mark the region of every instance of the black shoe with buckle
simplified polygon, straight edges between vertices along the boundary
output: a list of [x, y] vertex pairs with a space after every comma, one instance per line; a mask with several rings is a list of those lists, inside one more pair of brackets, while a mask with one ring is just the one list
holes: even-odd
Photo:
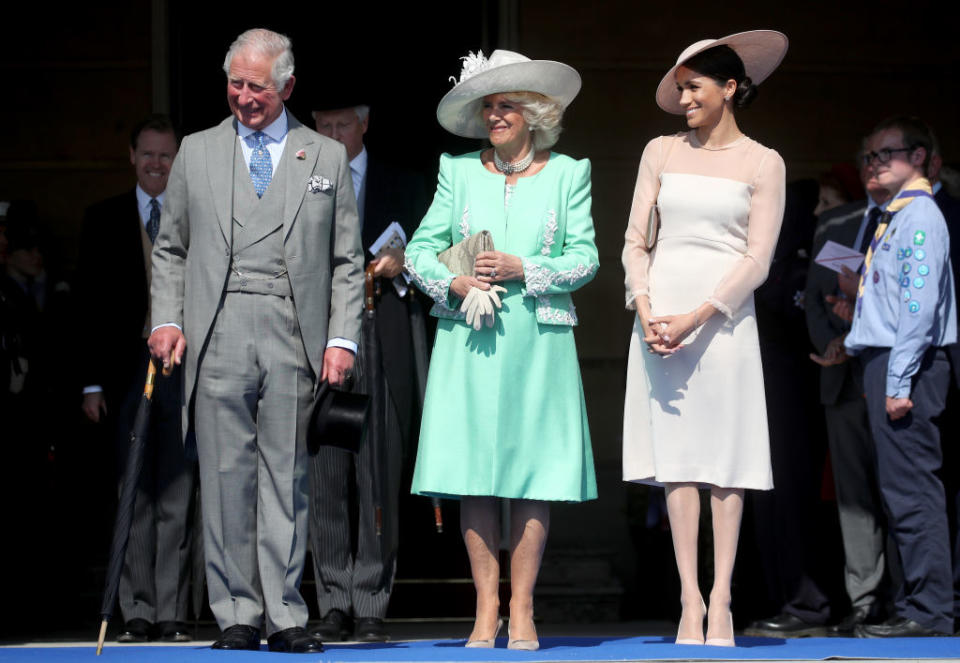
[[275, 652], [298, 653], [320, 653], [324, 651], [321, 641], [316, 638], [301, 627], [292, 627], [272, 634], [268, 638], [268, 646], [270, 651]]
[[821, 637], [826, 635], [827, 630], [825, 626], [807, 622], [796, 616], [788, 613], [783, 613], [774, 617], [753, 622], [744, 632], [746, 636], [761, 637], [789, 638], [808, 637]]
[[248, 625], [238, 624], [229, 627], [223, 631], [220, 637], [211, 646], [212, 649], [234, 650], [245, 650], [260, 651], [261, 635], [259, 629]]
[[828, 627], [827, 634], [832, 637], [853, 637], [855, 629], [859, 625], [873, 622], [874, 612], [870, 606], [860, 606], [855, 608], [837, 624]]
[[125, 622], [123, 628], [117, 636], [117, 642], [122, 642], [126, 643], [133, 642], [148, 642], [153, 636], [155, 627], [153, 623], [141, 618], [135, 618]]
[[186, 624], [182, 622], [172, 621], [165, 621], [158, 625], [160, 635], [159, 640], [166, 642], [190, 642], [192, 638]]
[[374, 617], [362, 617], [356, 619], [356, 625], [354, 631], [354, 639], [363, 642], [385, 642], [389, 640], [390, 636], [386, 629], [382, 619]]
[[310, 632], [314, 637], [322, 641], [339, 641], [346, 640], [352, 632], [352, 626], [350, 618], [342, 611], [336, 608], [330, 610], [323, 618], [319, 624], [314, 628]]
[[924, 626], [913, 620], [905, 617], [895, 617], [882, 624], [860, 624], [855, 629], [855, 636], [862, 638], [913, 637], [942, 637], [950, 635]]

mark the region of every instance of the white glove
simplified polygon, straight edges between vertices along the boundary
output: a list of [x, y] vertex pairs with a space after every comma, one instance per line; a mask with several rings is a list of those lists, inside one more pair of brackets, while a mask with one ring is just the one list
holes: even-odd
[[461, 303], [460, 310], [465, 313], [466, 323], [478, 331], [485, 325], [491, 329], [495, 323], [495, 309], [502, 308], [502, 303], [498, 293], [504, 293], [508, 290], [501, 286], [494, 285], [488, 290], [482, 290], [472, 286]]
[[481, 329], [482, 320], [479, 311], [480, 302], [477, 295], [482, 291], [475, 287], [471, 287], [467, 294], [464, 298], [460, 306], [460, 310], [465, 313], [465, 317], [467, 324], [471, 326], [476, 330]]
[[477, 299], [483, 299], [486, 303], [483, 309], [483, 322], [488, 328], [492, 328], [495, 323], [495, 309], [500, 309], [502, 304], [497, 292], [506, 292], [505, 288], [492, 284], [490, 289], [485, 291], [481, 290]]
[[484, 326], [491, 328], [495, 325], [495, 309], [502, 308], [502, 303], [498, 293], [506, 293], [506, 288], [494, 284], [489, 290], [482, 290], [473, 286], [463, 301], [460, 308], [465, 314], [466, 322], [478, 331]]

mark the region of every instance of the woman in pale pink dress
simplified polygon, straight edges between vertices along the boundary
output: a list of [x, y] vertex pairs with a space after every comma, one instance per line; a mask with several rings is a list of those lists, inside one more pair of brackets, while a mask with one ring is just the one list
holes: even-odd
[[[652, 139], [643, 152], [623, 253], [627, 307], [637, 311], [630, 347], [623, 435], [625, 480], [664, 485], [681, 585], [682, 611], [676, 643], [734, 646], [730, 585], [742, 514], [744, 489], [772, 489], [768, 434], [753, 292], [766, 279], [784, 211], [785, 169], [780, 155], [742, 134], [734, 115], [757, 95], [757, 85], [775, 69], [786, 53], [787, 37], [775, 31], [752, 31], [695, 43], [684, 51], [658, 87], [657, 102], [667, 112], [685, 115], [690, 132]], [[697, 579], [697, 539], [700, 504], [698, 488], [710, 489], [714, 536], [714, 582], [706, 610]], [[661, 219], [657, 236], [648, 238], [650, 210], [656, 204]]]

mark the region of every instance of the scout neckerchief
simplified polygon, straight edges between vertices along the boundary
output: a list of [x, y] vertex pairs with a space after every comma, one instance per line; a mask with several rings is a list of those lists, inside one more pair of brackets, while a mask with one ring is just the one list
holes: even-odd
[[[888, 205], [881, 217], [865, 257], [858, 288], [857, 303], [857, 312], [859, 316], [860, 304], [864, 292], [870, 265], [881, 239], [888, 243], [893, 233], [885, 237], [884, 236], [894, 214], [900, 211], [918, 197], [933, 197], [931, 185], [926, 178], [921, 177], [910, 182]], [[925, 234], [923, 230], [918, 230], [913, 241], [919, 245], [925, 240]]]

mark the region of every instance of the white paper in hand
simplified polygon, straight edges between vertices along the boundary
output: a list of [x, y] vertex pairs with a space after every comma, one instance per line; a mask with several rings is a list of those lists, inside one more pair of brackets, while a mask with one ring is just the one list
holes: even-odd
[[[368, 250], [375, 258], [379, 258], [385, 249], [390, 248], [404, 249], [407, 243], [407, 239], [404, 231], [401, 225], [397, 222], [393, 220], [375, 241], [371, 245]], [[405, 272], [401, 272], [401, 274], [395, 277], [392, 282], [396, 291], [401, 298], [406, 296], [410, 279]]]
[[387, 248], [393, 248], [404, 249], [407, 243], [407, 239], [404, 231], [401, 225], [397, 222], [393, 220], [375, 241], [371, 245], [368, 250], [375, 257], [379, 257], [383, 250]]
[[819, 253], [815, 258], [815, 262], [835, 272], [842, 273], [842, 267], [845, 266], [854, 272], [858, 271], [865, 257], [864, 254], [836, 242], [828, 240], [824, 245]]

